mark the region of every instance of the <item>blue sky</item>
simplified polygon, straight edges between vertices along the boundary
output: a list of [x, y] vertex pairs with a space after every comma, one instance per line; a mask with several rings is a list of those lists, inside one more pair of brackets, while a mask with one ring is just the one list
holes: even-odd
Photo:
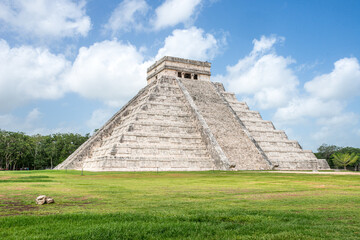
[[330, 0], [294, 1], [266, 0], [238, 1], [220, 0], [127, 0], [121, 1], [105, 0], [101, 1], [89, 0], [76, 1], [70, 0], [0, 0], [0, 129], [25, 132], [29, 134], [46, 134], [60, 132], [88, 133], [98, 128], [145, 85], [146, 68], [158, 58], [167, 55], [212, 62], [212, 80], [222, 82], [228, 91], [235, 92], [239, 100], [245, 100], [252, 110], [260, 111], [264, 119], [273, 121], [276, 127], [286, 131], [290, 139], [297, 139], [304, 148], [314, 150], [323, 143], [347, 146], [360, 147], [360, 1], [354, 0], [340, 1]]

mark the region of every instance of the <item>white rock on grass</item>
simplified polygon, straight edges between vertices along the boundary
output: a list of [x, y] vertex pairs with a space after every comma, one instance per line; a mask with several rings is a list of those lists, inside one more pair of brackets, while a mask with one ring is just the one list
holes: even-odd
[[45, 195], [41, 195], [36, 198], [36, 202], [38, 205], [42, 205], [48, 203], [48, 204], [53, 203], [55, 202], [53, 198], [49, 197], [48, 197]]

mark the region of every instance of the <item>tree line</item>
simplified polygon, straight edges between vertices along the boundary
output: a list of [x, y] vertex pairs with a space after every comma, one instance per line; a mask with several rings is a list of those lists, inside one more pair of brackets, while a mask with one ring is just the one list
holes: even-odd
[[30, 136], [20, 132], [15, 132], [5, 131], [0, 129], [0, 169], [8, 170], [41, 169], [51, 169], [63, 161], [91, 136], [88, 134], [84, 135], [69, 133], [61, 133], [46, 135], [44, 136], [39, 134]]
[[[90, 137], [90, 134], [83, 135], [71, 133], [61, 133], [46, 135], [44, 136], [39, 134], [30, 136], [20, 132], [5, 131], [0, 129], [0, 170], [12, 170], [29, 169], [33, 170], [40, 169], [51, 169], [63, 161], [77, 149], [82, 144]], [[331, 168], [342, 168], [360, 171], [360, 148], [346, 147], [339, 147], [335, 145], [322, 144], [317, 150], [316, 157], [320, 159], [326, 159]]]
[[360, 171], [360, 148], [348, 147], [340, 147], [335, 145], [331, 145], [323, 144], [316, 150], [319, 152], [315, 153], [315, 154], [318, 159], [326, 159], [328, 163], [331, 168], [342, 168], [346, 170], [348, 168], [351, 170]]

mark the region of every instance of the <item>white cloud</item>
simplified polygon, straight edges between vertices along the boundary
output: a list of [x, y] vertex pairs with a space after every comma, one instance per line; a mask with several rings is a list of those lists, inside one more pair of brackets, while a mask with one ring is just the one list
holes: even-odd
[[317, 122], [320, 127], [320, 129], [314, 132], [311, 137], [316, 140], [320, 144], [326, 142], [330, 140], [335, 144], [341, 146], [354, 146], [355, 142], [352, 140], [357, 138], [353, 133], [359, 121], [359, 116], [352, 112], [348, 112], [344, 113], [327, 118], [320, 118]]
[[50, 128], [44, 126], [44, 120], [46, 120], [46, 114], [40, 112], [38, 108], [34, 108], [24, 117], [17, 116], [12, 114], [8, 114], [0, 115], [0, 129], [2, 130], [18, 132], [23, 132], [29, 135], [33, 135], [38, 134], [45, 135], [59, 133], [74, 133], [85, 132], [89, 130], [84, 131], [84, 126], [75, 126], [72, 123], [71, 126], [60, 126], [64, 123], [60, 123], [58, 127]]
[[296, 88], [298, 84], [298, 80], [294, 72], [289, 66], [290, 64], [295, 63], [293, 59], [277, 55], [274, 50], [273, 46], [275, 43], [284, 41], [284, 38], [280, 37], [269, 37], [262, 36], [260, 40], [253, 40], [254, 47], [251, 53], [243, 59], [240, 59], [236, 65], [227, 67], [227, 72], [225, 76], [216, 76], [216, 79], [224, 82], [228, 85], [228, 89], [236, 94], [240, 94], [262, 109], [274, 108], [286, 105], [289, 100], [296, 94]]
[[158, 52], [156, 59], [158, 59], [164, 56], [173, 56], [192, 59], [201, 60], [210, 60], [215, 57], [219, 50], [220, 43], [212, 34], [206, 33], [201, 29], [194, 27], [187, 29], [177, 29], [172, 32], [172, 34], [165, 39], [164, 45]]
[[113, 35], [120, 31], [129, 31], [132, 29], [139, 29], [143, 28], [137, 18], [145, 15], [148, 11], [149, 7], [145, 0], [123, 0], [117, 7], [113, 12], [108, 22], [105, 26], [105, 28], [111, 31]]
[[283, 37], [269, 36], [271, 37], [261, 36], [260, 40], [254, 39], [253, 42], [254, 47], [252, 52], [253, 54], [265, 52], [272, 49], [275, 43], [282, 42], [286, 39]]
[[304, 87], [311, 94], [324, 99], [345, 99], [349, 98], [353, 96], [360, 96], [360, 66], [358, 60], [355, 58], [344, 58], [339, 60], [334, 63], [334, 68], [332, 72], [315, 77], [312, 81], [307, 82]]
[[38, 123], [42, 116], [42, 113], [36, 108], [35, 108], [29, 112], [25, 118], [19, 118], [11, 114], [8, 114], [0, 115], [0, 125], [2, 130], [15, 131], [21, 131], [26, 132], [35, 127]]
[[305, 120], [311, 124], [313, 128], [308, 135], [314, 140], [314, 145], [319, 145], [323, 143], [329, 143], [341, 146], [353, 146], [354, 142], [358, 141], [355, 133], [358, 127], [359, 117], [357, 114], [347, 111], [348, 100], [359, 94], [360, 86], [360, 75], [359, 64], [356, 58], [344, 58], [335, 62], [332, 72], [318, 76], [304, 84], [305, 93], [300, 96], [294, 96], [287, 106], [279, 108], [274, 115], [274, 119], [282, 124], [287, 125], [295, 124]]
[[72, 69], [67, 77], [67, 83], [71, 90], [87, 98], [97, 99], [105, 102], [109, 105], [116, 106], [120, 106], [136, 94], [139, 89], [146, 85], [146, 71], [147, 63], [144, 63], [142, 54], [131, 44], [124, 44], [116, 40], [106, 41], [96, 43], [89, 47], [84, 47], [80, 48], [79, 53], [73, 64]]
[[105, 109], [97, 109], [94, 111], [93, 112], [90, 118], [86, 123], [86, 124], [91, 130], [98, 129], [104, 125], [110, 118], [111, 116], [117, 112], [118, 111], [114, 108], [107, 108]]
[[79, 35], [86, 36], [91, 27], [90, 19], [85, 12], [85, 1], [59, 0], [34, 0], [30, 1], [26, 0], [13, 0], [15, 1], [0, 0], [0, 21], [6, 24], [3, 28], [8, 28], [4, 30], [14, 31], [22, 35], [26, 36], [30, 35], [42, 38], [45, 37], [71, 37], [75, 35]]
[[71, 64], [64, 56], [51, 54], [47, 49], [39, 48], [35, 48], [28, 46], [23, 46], [16, 48], [10, 48], [6, 41], [0, 39], [0, 111], [9, 110], [26, 102], [27, 101], [35, 99], [56, 99], [62, 96], [65, 90], [65, 88], [62, 81], [64, 72], [70, 68]]
[[200, 4], [202, 0], [167, 0], [155, 10], [156, 14], [155, 18], [153, 22], [154, 29], [158, 30], [163, 28], [168, 27], [174, 26], [180, 23], [186, 23], [190, 21], [194, 16], [195, 12], [197, 8]]
[[289, 123], [298, 120], [306, 118], [317, 118], [320, 125], [325, 125], [326, 123], [333, 122], [340, 119], [344, 119], [344, 116], [353, 116], [353, 113], [343, 112], [347, 104], [347, 100], [359, 94], [360, 88], [360, 67], [357, 58], [344, 58], [335, 62], [333, 71], [329, 73], [318, 76], [311, 80], [305, 83], [304, 88], [307, 93], [302, 96], [295, 96], [293, 100], [286, 106], [278, 109], [275, 115], [275, 119]]
[[297, 124], [298, 122], [310, 117], [313, 118], [324, 118], [329, 119], [339, 114], [343, 111], [344, 105], [340, 102], [334, 100], [332, 101], [324, 101], [321, 99], [315, 97], [311, 97], [298, 97], [291, 100], [288, 105], [284, 107], [278, 108], [274, 116], [275, 120], [282, 123], [291, 124]]

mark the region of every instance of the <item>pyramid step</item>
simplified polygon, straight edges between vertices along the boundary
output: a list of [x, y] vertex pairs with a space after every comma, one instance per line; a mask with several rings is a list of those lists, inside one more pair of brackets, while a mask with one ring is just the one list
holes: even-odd
[[96, 169], [98, 171], [161, 171], [197, 171], [210, 170], [214, 169], [214, 165], [212, 160], [208, 158], [201, 160], [197, 159], [193, 159], [188, 161], [178, 160], [160, 159], [150, 159], [142, 160], [137, 158], [135, 159], [106, 159], [98, 159], [97, 161], [85, 162], [84, 165], [84, 170], [90, 169], [92, 170]]
[[148, 126], [152, 125], [153, 126], [175, 127], [188, 128], [194, 128], [195, 126], [194, 124], [190, 124], [194, 122], [193, 121], [192, 119], [182, 119], [182, 121], [170, 119], [156, 118], [152, 119], [146, 118], [142, 118], [144, 119], [139, 119], [135, 121], [134, 122], [135, 125]]
[[230, 103], [230, 105], [236, 113], [237, 112], [239, 111], [240, 112], [244, 110], [250, 110], [248, 106], [245, 102], [232, 102], [234, 103]]
[[[135, 135], [130, 135], [130, 133], [116, 134], [118, 135], [111, 136], [104, 140], [103, 138], [102, 145], [123, 143], [132, 142], [138, 142], [142, 144], [149, 143], [161, 143], [182, 144], [186, 145], [187, 144], [191, 145], [192, 144], [203, 144], [202, 139], [199, 133], [190, 134], [172, 133], [168, 132], [163, 134], [156, 132], [140, 132]], [[152, 135], [152, 133], [159, 134], [157, 135]]]
[[256, 141], [282, 141], [288, 140], [288, 138], [284, 131], [272, 129], [269, 129], [265, 131], [260, 130], [262, 129], [254, 130], [255, 129], [251, 130], [250, 131], [251, 135], [253, 136]]
[[302, 151], [304, 152], [266, 152], [266, 156], [267, 155], [269, 159], [285, 159], [283, 160], [290, 159], [316, 159], [316, 156], [311, 152], [306, 152]]
[[146, 104], [152, 106], [157, 106], [172, 107], [179, 107], [184, 108], [184, 104], [183, 103], [179, 103], [163, 102], [150, 101]]
[[237, 103], [239, 102], [236, 97], [235, 93], [223, 91], [220, 90], [221, 93], [224, 97], [229, 103]]
[[259, 142], [257, 143], [263, 143], [261, 142], [267, 143], [271, 143], [269, 144], [276, 143], [289, 143], [298, 144], [298, 141], [294, 140], [284, 139], [260, 139], [255, 141]]
[[[183, 94], [179, 93], [160, 92], [153, 92], [148, 95], [151, 98], [167, 100], [170, 99], [184, 99], [184, 98]], [[150, 100], [151, 102], [151, 99]]]
[[274, 149], [283, 148], [294, 148], [301, 149], [301, 148], [297, 141], [283, 140], [279, 141], [257, 141], [260, 146], [262, 149], [267, 148], [276, 148]]
[[260, 119], [253, 120], [241, 119], [245, 126], [249, 128], [260, 128], [271, 129], [275, 129], [275, 128], [272, 122]]
[[251, 125], [251, 124], [249, 125], [245, 124], [246, 128], [251, 132], [268, 132], [272, 130], [275, 130], [275, 128], [269, 124], [255, 125]]
[[186, 159], [194, 157], [209, 157], [208, 151], [206, 150], [193, 149], [189, 150], [181, 149], [182, 148], [177, 149], [173, 149], [167, 148], [169, 149], [161, 148], [157, 149], [151, 148], [118, 148], [116, 149], [110, 148], [108, 149], [100, 149], [94, 152], [93, 155], [94, 157], [99, 156], [113, 156], [120, 157], [143, 156], [151, 156], [155, 155], [165, 157], [163, 156], [170, 157], [176, 157]]
[[199, 162], [199, 163], [203, 162], [207, 163], [211, 163], [214, 161], [209, 157], [197, 157], [185, 158], [181, 156], [180, 157], [172, 156], [147, 155], [143, 155], [141, 156], [129, 156], [125, 157], [107, 156], [103, 156], [95, 158], [87, 159], [86, 162], [94, 162], [106, 160], [106, 159], [114, 161], [130, 161], [138, 162], [136, 161], [148, 162], [152, 162], [156, 161], [163, 162], [169, 162], [174, 164], [176, 162], [182, 163], [191, 162]]
[[153, 142], [144, 142], [146, 143], [138, 142], [126, 142], [121, 143], [117, 142], [117, 143], [108, 144], [108, 145], [101, 148], [103, 150], [109, 150], [114, 149], [114, 145], [116, 149], [123, 149], [127, 148], [132, 149], [162, 149], [173, 149], [177, 150], [180, 149], [186, 151], [198, 150], [199, 151], [204, 151], [206, 150], [205, 145], [198, 143], [199, 144], [193, 143], [184, 144], [186, 143], [179, 144], [166, 142], [155, 143]]
[[144, 120], [153, 119], [157, 121], [162, 121], [183, 122], [192, 123], [194, 120], [192, 116], [188, 113], [180, 113], [172, 115], [167, 112], [156, 111], [152, 111], [150, 112], [140, 112], [136, 114], [135, 120]]
[[131, 138], [129, 137], [142, 137], [146, 138], [149, 137], [168, 138], [191, 139], [200, 139], [201, 141], [201, 137], [199, 133], [187, 134], [178, 133], [166, 132], [145, 132], [147, 133], [141, 132], [127, 132], [125, 133], [124, 134], [124, 141], [130, 140]]
[[158, 131], [162, 132], [166, 131], [173, 132], [180, 132], [191, 133], [196, 132], [196, 128], [195, 126], [185, 122], [174, 122], [154, 121], [153, 123], [149, 122], [141, 121], [130, 121], [128, 122], [123, 122], [122, 125], [114, 129], [118, 132], [126, 132], [141, 131], [145, 132]]
[[300, 148], [283, 146], [274, 147], [274, 146], [263, 146], [261, 147], [266, 154], [271, 153], [303, 153], [304, 150]]
[[256, 119], [262, 120], [262, 118], [259, 112], [248, 110], [244, 110], [240, 111], [236, 111], [236, 113], [241, 120], [245, 120], [247, 119], [251, 120], [253, 119], [258, 120]]

